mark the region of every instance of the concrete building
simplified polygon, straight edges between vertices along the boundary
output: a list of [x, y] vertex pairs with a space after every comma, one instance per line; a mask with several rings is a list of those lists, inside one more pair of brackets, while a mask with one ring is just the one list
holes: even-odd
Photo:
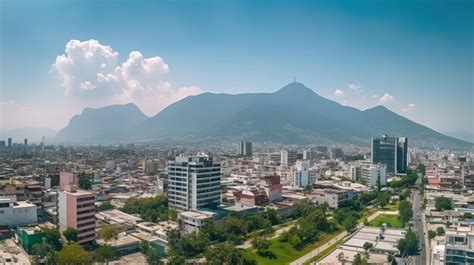
[[296, 169], [294, 172], [293, 186], [296, 188], [305, 188], [308, 184], [309, 186], [309, 170], [310, 164], [308, 160], [297, 160], [296, 163]]
[[159, 165], [159, 161], [155, 160], [144, 160], [143, 165], [143, 173], [147, 175], [154, 175], [157, 173]]
[[332, 148], [331, 151], [331, 159], [339, 159], [343, 158], [344, 154], [341, 148]]
[[387, 177], [386, 166], [383, 164], [370, 164], [368, 165], [362, 165], [360, 169], [361, 172], [360, 176], [361, 176], [360, 180], [361, 180], [363, 184], [371, 188], [377, 187], [377, 184], [379, 180], [381, 186], [386, 186], [387, 184]]
[[356, 196], [354, 191], [349, 189], [337, 189], [325, 188], [316, 198], [316, 202], [317, 200], [318, 204], [328, 203], [329, 207], [333, 208], [337, 208], [343, 204], [353, 200], [352, 199]]
[[241, 141], [239, 145], [239, 155], [241, 155], [245, 157], [251, 157], [253, 155], [252, 144], [251, 142], [247, 141]]
[[297, 160], [298, 159], [298, 155], [296, 151], [281, 150], [281, 155], [280, 160], [281, 158], [280, 165], [283, 166], [288, 167], [289, 165], [293, 165]]
[[33, 224], [37, 223], [37, 206], [29, 202], [23, 201], [17, 201], [16, 196], [9, 196], [7, 197], [0, 197], [0, 226], [4, 226], [15, 227], [21, 225]]
[[0, 180], [0, 196], [16, 196], [16, 199], [21, 200], [26, 200], [25, 191], [25, 184], [22, 182], [16, 179], [12, 178], [5, 180]]
[[205, 155], [199, 155], [195, 156], [178, 156], [173, 160], [168, 162], [167, 170], [168, 174], [168, 193], [169, 207], [179, 210], [185, 211], [192, 210], [196, 210], [219, 204], [221, 196], [221, 187], [220, 183], [221, 177], [221, 167], [219, 163], [214, 161], [213, 157]]
[[95, 203], [95, 197], [94, 193], [77, 189], [76, 185], [71, 183], [62, 185], [65, 189], [58, 191], [58, 213], [59, 229], [61, 233], [69, 227], [76, 229], [78, 234], [78, 243], [83, 244], [96, 240]]
[[199, 231], [205, 224], [206, 220], [212, 220], [216, 214], [212, 212], [208, 211], [185, 211], [187, 212], [182, 212], [178, 213], [178, 223], [180, 223], [180, 231], [181, 231], [186, 234], [192, 233], [194, 231]]
[[387, 174], [393, 175], [399, 173], [406, 173], [407, 165], [408, 139], [405, 137], [390, 137], [386, 135], [382, 135], [382, 137], [378, 138], [372, 138], [371, 144], [372, 156], [372, 164], [385, 164], [387, 167]]
[[474, 233], [470, 227], [458, 227], [456, 231], [446, 231], [446, 240], [444, 260], [446, 265], [472, 264], [474, 264]]

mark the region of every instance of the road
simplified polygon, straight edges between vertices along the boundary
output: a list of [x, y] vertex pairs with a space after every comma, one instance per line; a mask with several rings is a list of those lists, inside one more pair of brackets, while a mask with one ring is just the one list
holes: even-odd
[[[419, 255], [414, 256], [414, 261], [416, 265], [423, 265], [427, 264], [426, 255], [426, 246], [424, 226], [423, 227], [422, 216], [423, 212], [420, 210], [421, 202], [420, 204], [421, 198], [420, 194], [418, 190], [412, 190], [413, 210], [414, 216], [413, 215], [414, 227], [414, 231], [419, 239], [421, 250]], [[418, 180], [417, 183], [418, 186]]]

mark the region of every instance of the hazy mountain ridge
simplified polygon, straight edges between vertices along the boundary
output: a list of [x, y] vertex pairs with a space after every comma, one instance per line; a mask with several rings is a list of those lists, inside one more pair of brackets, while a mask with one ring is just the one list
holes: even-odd
[[[151, 141], [162, 142], [166, 141], [181, 142], [236, 142], [242, 139], [246, 139], [258, 142], [267, 141], [289, 144], [344, 143], [368, 145], [370, 138], [384, 133], [409, 137], [410, 146], [428, 147], [472, 148], [473, 144], [441, 134], [425, 126], [416, 123], [389, 110], [381, 105], [364, 111], [342, 105], [325, 98], [300, 83], [291, 83], [274, 93], [236, 94], [238, 95], [206, 93], [188, 97], [172, 104], [151, 118], [143, 118], [143, 113], [134, 105], [135, 111], [129, 109], [130, 113], [140, 111], [139, 117], [122, 113], [121, 117], [127, 115], [127, 125], [111, 130], [110, 126], [95, 131], [94, 136], [86, 139], [90, 141]], [[93, 116], [94, 111], [86, 110], [80, 115], [76, 115], [65, 129], [61, 130], [58, 137], [65, 141], [80, 142], [81, 139], [68, 138], [67, 132], [80, 127], [89, 128], [93, 120], [96, 122], [102, 119]]]
[[113, 105], [101, 108], [94, 109], [92, 108], [85, 108], [82, 113], [73, 116], [66, 127], [59, 131], [55, 141], [70, 143], [88, 143], [111, 142], [116, 141], [130, 134], [132, 129], [148, 118], [134, 103], [128, 103], [130, 104], [118, 105]]

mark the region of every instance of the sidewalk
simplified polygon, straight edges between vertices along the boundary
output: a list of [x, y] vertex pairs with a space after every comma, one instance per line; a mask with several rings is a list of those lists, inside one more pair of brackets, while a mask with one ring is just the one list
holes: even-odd
[[[292, 265], [301, 265], [310, 260], [314, 257], [318, 255], [321, 251], [323, 251], [342, 238], [348, 235], [349, 235], [346, 230], [344, 232], [340, 234], [336, 237], [327, 242], [316, 249], [310, 252], [299, 258], [291, 263], [289, 264]], [[377, 212], [368, 217], [367, 219], [369, 222], [377, 217], [382, 214], [394, 215], [398, 215], [398, 211], [377, 211]], [[356, 228], [356, 230], [364, 226], [360, 222], [359, 224]]]

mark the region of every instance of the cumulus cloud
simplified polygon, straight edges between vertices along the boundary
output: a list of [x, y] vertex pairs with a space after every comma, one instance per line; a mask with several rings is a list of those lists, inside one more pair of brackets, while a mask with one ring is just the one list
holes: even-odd
[[353, 84], [349, 84], [348, 87], [349, 88], [353, 90], [358, 90], [362, 87], [359, 85]]
[[344, 92], [341, 90], [338, 89], [334, 91], [334, 94], [336, 97], [340, 97], [344, 96]]
[[379, 97], [379, 96], [374, 94], [374, 95], [371, 96], [371, 98], [376, 99], [380, 98]]
[[132, 51], [124, 62], [118, 63], [118, 53], [109, 46], [103, 45], [96, 40], [91, 39], [87, 41], [71, 40], [67, 43], [64, 54], [57, 56], [56, 60], [51, 69], [51, 73], [55, 75], [64, 89], [65, 95], [83, 100], [86, 105], [97, 106], [115, 103], [122, 103], [135, 102], [147, 115], [154, 115], [168, 105], [185, 97], [203, 92], [199, 87], [194, 86], [175, 88], [166, 80], [166, 76], [169, 72], [169, 67], [160, 56], [145, 58], [140, 51]]
[[387, 93], [383, 93], [385, 94], [383, 96], [379, 98], [379, 102], [380, 104], [384, 104], [389, 103], [395, 101], [395, 98], [391, 95]]
[[406, 107], [402, 107], [401, 110], [403, 112], [412, 112], [415, 108], [415, 104], [411, 103], [412, 104], [408, 104]]

